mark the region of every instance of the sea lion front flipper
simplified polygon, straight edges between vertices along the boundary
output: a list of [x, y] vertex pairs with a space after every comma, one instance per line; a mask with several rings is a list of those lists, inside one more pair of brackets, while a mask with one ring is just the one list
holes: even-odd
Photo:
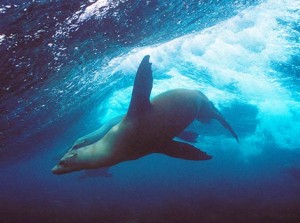
[[78, 149], [88, 145], [90, 145], [98, 141], [103, 138], [112, 127], [116, 125], [123, 119], [124, 115], [123, 115], [113, 118], [105, 123], [98, 129], [93, 132], [78, 139], [75, 142], [68, 150], [70, 153], [70, 151]]
[[79, 176], [79, 179], [93, 178], [96, 177], [110, 177], [114, 176], [109, 172], [109, 167], [102, 167], [104, 168], [96, 169], [85, 170], [82, 172], [83, 174]]
[[158, 151], [156, 152], [161, 153], [167, 155], [171, 157], [189, 160], [208, 160], [212, 158], [212, 156], [208, 155], [204, 152], [189, 144], [172, 140], [170, 141], [169, 141]]
[[134, 117], [142, 113], [151, 108], [150, 97], [151, 92], [153, 85], [153, 80], [151, 67], [151, 63], [149, 62], [150, 56], [148, 55], [143, 58], [143, 59], [140, 64], [137, 71], [134, 83], [130, 105], [127, 113], [127, 117]]

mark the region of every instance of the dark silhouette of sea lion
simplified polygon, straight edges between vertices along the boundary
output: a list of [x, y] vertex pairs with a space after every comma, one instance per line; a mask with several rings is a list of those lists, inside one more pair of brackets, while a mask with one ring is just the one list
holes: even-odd
[[204, 122], [211, 119], [216, 119], [238, 140], [237, 136], [231, 127], [205, 95], [199, 91], [186, 89], [176, 89], [168, 91], [158, 95], [151, 100], [149, 99], [153, 85], [153, 80], [150, 60], [150, 56], [145, 56], [141, 62], [137, 71], [132, 94], [130, 105], [126, 115], [118, 124], [111, 126], [106, 134], [98, 140], [89, 144], [82, 143], [79, 148], [69, 150], [52, 170], [53, 174], [62, 174], [85, 169], [92, 169], [112, 166], [121, 162], [138, 159], [139, 158], [152, 153], [161, 153], [172, 157], [190, 160], [208, 160], [213, 158], [192, 145], [172, 139], [178, 135], [195, 119]]

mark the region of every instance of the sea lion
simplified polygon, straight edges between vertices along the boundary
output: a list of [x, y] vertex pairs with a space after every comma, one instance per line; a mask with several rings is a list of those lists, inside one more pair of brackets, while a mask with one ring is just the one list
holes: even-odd
[[[74, 144], [70, 147], [68, 148], [68, 152], [90, 145], [98, 141], [104, 137], [111, 128], [119, 123], [125, 116], [126, 115], [122, 115], [113, 118], [106, 122], [98, 129], [93, 132], [82, 137], [76, 140]], [[185, 130], [175, 137], [177, 138], [188, 142], [190, 142], [195, 143], [198, 136], [198, 133], [191, 131]]]
[[[68, 152], [90, 145], [103, 138], [106, 134], [111, 128], [119, 123], [125, 116], [126, 115], [122, 115], [113, 118], [103, 124], [100, 128], [95, 131], [76, 140], [74, 144], [68, 149]], [[92, 177], [112, 177], [112, 175], [109, 171], [109, 167], [102, 167], [104, 168], [96, 169], [88, 169], [84, 170], [82, 175], [78, 178], [80, 179], [84, 179]], [[198, 136], [198, 134], [192, 131], [188, 131], [184, 130], [183, 132], [176, 136], [176, 138], [189, 142], [195, 143]]]
[[104, 167], [109, 167], [125, 161], [134, 160], [152, 153], [161, 153], [172, 157], [190, 160], [208, 160], [212, 158], [211, 156], [189, 144], [173, 140], [173, 138], [180, 134], [194, 119], [204, 122], [211, 119], [217, 119], [226, 128], [227, 128], [238, 142], [238, 137], [230, 126], [225, 120], [220, 113], [204, 94], [199, 91], [186, 89], [176, 89], [164, 92], [155, 97], [150, 101], [150, 96], [153, 85], [153, 80], [150, 59], [148, 55], [143, 58], [138, 68], [135, 79], [129, 108], [125, 117], [117, 124], [112, 126], [109, 130], [100, 140], [84, 145], [80, 148], [72, 149], [66, 153], [60, 161], [51, 171], [55, 174], [63, 174], [86, 169], [94, 169]]

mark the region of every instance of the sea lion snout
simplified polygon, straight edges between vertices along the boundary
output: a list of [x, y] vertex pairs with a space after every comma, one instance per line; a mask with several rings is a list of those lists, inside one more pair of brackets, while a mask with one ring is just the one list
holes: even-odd
[[54, 166], [51, 171], [52, 173], [58, 175], [63, 173], [63, 171], [61, 170], [63, 170], [59, 164], [58, 164]]
[[52, 168], [51, 172], [54, 174], [63, 174], [71, 172], [75, 169], [78, 164], [77, 159], [78, 153], [76, 153], [73, 151], [71, 152], [69, 152], [66, 154], [64, 156], [59, 162], [59, 163]]

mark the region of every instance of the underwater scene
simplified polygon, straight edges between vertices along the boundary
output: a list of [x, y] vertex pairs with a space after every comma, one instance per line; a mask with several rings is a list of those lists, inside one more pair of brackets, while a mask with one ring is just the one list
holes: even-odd
[[[300, 0], [169, 0], [0, 0], [0, 223], [66, 222], [135, 223], [300, 223]], [[130, 153], [143, 154], [132, 158], [123, 152], [117, 156], [127, 156], [116, 163], [91, 166], [91, 162], [102, 153], [97, 146], [111, 133], [128, 132], [132, 122], [145, 123], [141, 129], [130, 136], [143, 145], [162, 145], [159, 141], [168, 137], [161, 148], [126, 148]], [[162, 93], [178, 88], [192, 90], [204, 93], [201, 103], [214, 107], [219, 119], [208, 117], [212, 112], [206, 109], [199, 109], [203, 119], [195, 117], [180, 128], [185, 131], [178, 135], [173, 128], [158, 128], [168, 120], [173, 120], [174, 127], [188, 115], [185, 110], [192, 102], [171, 95], [170, 99], [157, 102]], [[95, 153], [80, 157], [85, 164], [61, 175], [54, 169], [55, 165], [61, 165], [66, 154], [85, 153], [92, 148]], [[137, 104], [145, 91], [151, 92], [150, 98], [155, 106], [163, 108], [168, 113], [155, 119], [139, 113], [148, 109], [144, 102]], [[154, 87], [149, 89], [151, 79], [135, 80], [136, 74], [149, 74], [149, 67], [144, 68], [143, 57], [150, 60]], [[191, 149], [205, 152], [200, 159], [184, 155]], [[115, 140], [110, 140], [108, 152], [115, 151], [113, 145], [127, 143], [120, 137]], [[175, 144], [184, 149], [181, 155], [171, 153]], [[181, 101], [182, 107], [172, 107], [167, 105]], [[83, 137], [87, 137], [91, 142], [78, 143]], [[149, 102], [149, 95], [144, 98]]]

